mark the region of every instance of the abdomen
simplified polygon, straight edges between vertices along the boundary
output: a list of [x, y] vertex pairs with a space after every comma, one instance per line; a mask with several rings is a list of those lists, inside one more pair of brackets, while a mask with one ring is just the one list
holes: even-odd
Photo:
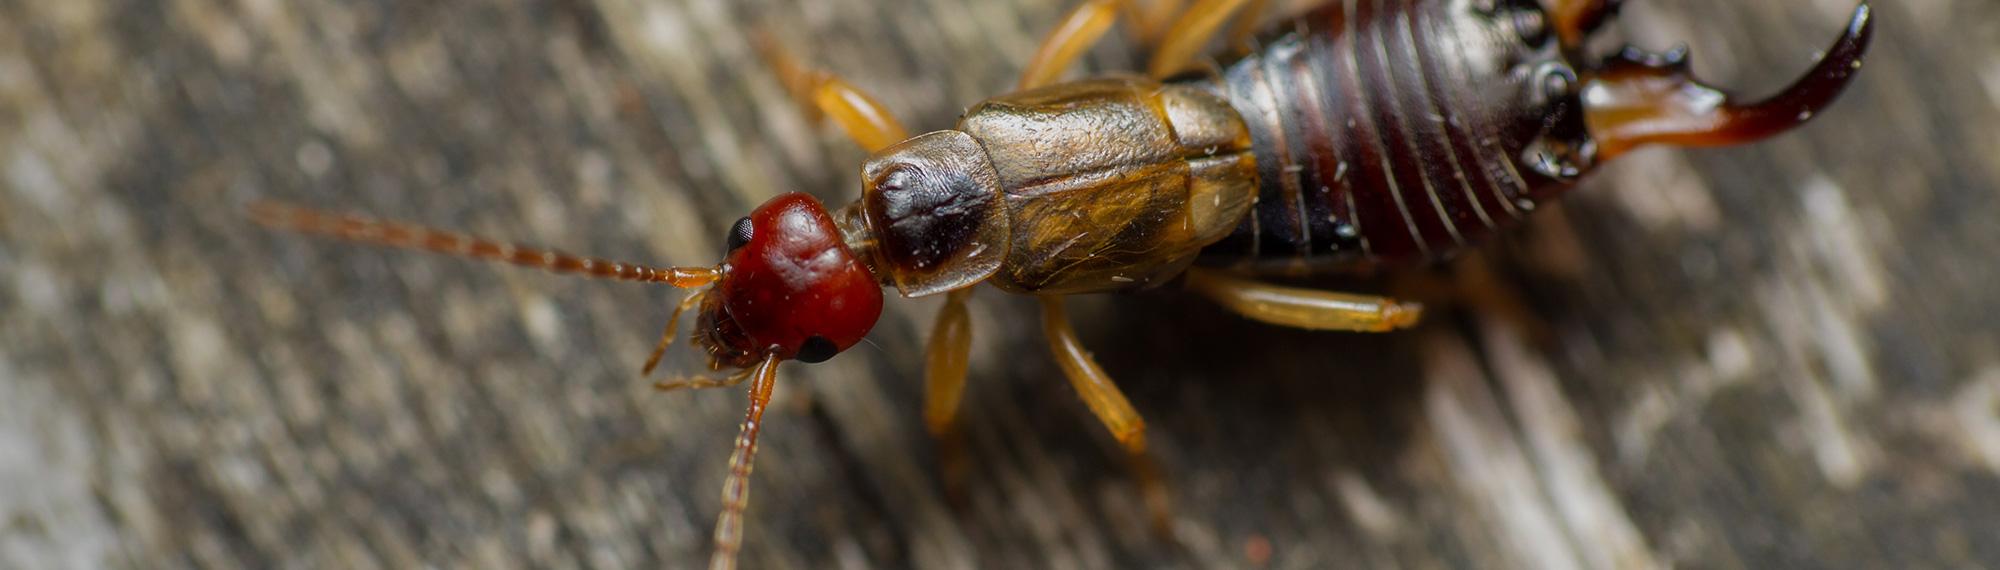
[[1298, 270], [1414, 263], [1444, 257], [1522, 219], [1535, 205], [1570, 185], [1560, 170], [1536, 163], [1535, 141], [1567, 126], [1560, 112], [1550, 116], [1544, 83], [1567, 70], [1547, 70], [1554, 43], [1530, 36], [1540, 11], [1529, 2], [1488, 2], [1502, 7], [1481, 12], [1472, 1], [1345, 0], [1333, 2], [1262, 37], [1252, 53], [1223, 65], [1218, 76], [1203, 79], [1240, 111], [1252, 138], [1260, 183], [1258, 203], [1232, 235], [1202, 251], [1204, 264]]

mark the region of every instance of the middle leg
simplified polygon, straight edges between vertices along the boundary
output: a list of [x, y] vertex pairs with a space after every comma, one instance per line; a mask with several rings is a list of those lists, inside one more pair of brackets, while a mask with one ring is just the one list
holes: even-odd
[[1067, 316], [1062, 297], [1045, 296], [1040, 298], [1043, 308], [1045, 334], [1058, 363], [1087, 406], [1125, 450], [1155, 531], [1164, 536], [1171, 536], [1169, 493], [1153, 457], [1147, 453], [1144, 422], [1122, 392], [1081, 344]]
[[1243, 44], [1255, 30], [1262, 13], [1266, 9], [1267, 0], [1203, 0], [1182, 13], [1165, 33], [1152, 57], [1148, 71], [1152, 78], [1161, 79], [1186, 69], [1226, 22], [1234, 15], [1238, 23], [1231, 28], [1230, 41], [1234, 44]]

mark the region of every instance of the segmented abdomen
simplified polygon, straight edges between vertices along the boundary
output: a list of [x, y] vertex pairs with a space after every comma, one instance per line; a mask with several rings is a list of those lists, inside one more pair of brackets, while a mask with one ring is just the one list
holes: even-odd
[[1227, 64], [1212, 82], [1242, 114], [1252, 134], [1262, 189], [1255, 209], [1232, 236], [1203, 250], [1205, 263], [1240, 264], [1251, 261], [1307, 269], [1336, 265], [1393, 264], [1431, 260], [1477, 241], [1520, 219], [1538, 198], [1565, 184], [1516, 163], [1526, 145], [1547, 126], [1524, 125], [1525, 83], [1537, 75], [1521, 67], [1532, 62], [1534, 42], [1511, 37], [1517, 21], [1495, 22], [1496, 17], [1517, 18], [1514, 8], [1474, 8], [1471, 1], [1347, 0], [1331, 3], [1260, 39], [1252, 53]]

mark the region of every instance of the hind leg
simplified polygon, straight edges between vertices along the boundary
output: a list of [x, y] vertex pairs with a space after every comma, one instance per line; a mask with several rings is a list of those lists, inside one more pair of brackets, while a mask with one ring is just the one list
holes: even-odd
[[1507, 282], [1483, 253], [1471, 252], [1446, 265], [1447, 274], [1413, 271], [1398, 275], [1391, 283], [1391, 289], [1399, 295], [1437, 303], [1465, 307], [1483, 315], [1498, 318], [1524, 337], [1536, 343], [1546, 344], [1554, 340], [1553, 328], [1541, 317], [1535, 313], [1517, 288]]
[[1186, 286], [1193, 291], [1207, 297], [1230, 310], [1257, 321], [1302, 329], [1368, 332], [1384, 332], [1413, 326], [1421, 316], [1422, 306], [1383, 297], [1332, 292], [1275, 285], [1232, 276], [1214, 270], [1194, 269], [1187, 273]]

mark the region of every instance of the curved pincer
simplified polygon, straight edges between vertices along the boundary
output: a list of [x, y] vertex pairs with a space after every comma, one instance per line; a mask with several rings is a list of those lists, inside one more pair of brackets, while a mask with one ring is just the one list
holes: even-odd
[[1790, 130], [1820, 113], [1851, 83], [1874, 32], [1871, 8], [1864, 0], [1855, 10], [1845, 32], [1810, 71], [1777, 95], [1755, 103], [1738, 103], [1728, 93], [1694, 79], [1688, 67], [1683, 48], [1664, 54], [1653, 54], [1629, 47], [1606, 60], [1586, 81], [1582, 95], [1586, 126], [1596, 142], [1599, 159], [1610, 159], [1639, 145], [1660, 143], [1687, 146], [1719, 146], [1753, 142]]

